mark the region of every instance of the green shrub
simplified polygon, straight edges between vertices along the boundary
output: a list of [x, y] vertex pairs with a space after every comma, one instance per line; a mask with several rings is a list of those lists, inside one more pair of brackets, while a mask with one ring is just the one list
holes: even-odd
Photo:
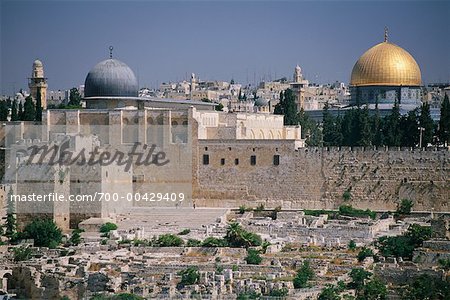
[[205, 239], [201, 244], [202, 247], [227, 247], [228, 245], [227, 241], [223, 239], [219, 238], [211, 237], [209, 237]]
[[348, 245], [348, 249], [353, 251], [354, 250], [356, 249], [356, 244], [354, 240], [350, 240], [349, 244]]
[[200, 247], [202, 243], [201, 241], [194, 239], [188, 239], [187, 243], [186, 244], [187, 247]]
[[351, 198], [351, 194], [349, 190], [347, 190], [343, 193], [342, 197], [344, 200], [345, 201], [349, 201]]
[[257, 234], [249, 232], [244, 230], [238, 223], [234, 222], [229, 224], [225, 238], [224, 238], [227, 242], [229, 246], [234, 247], [246, 247], [246, 248], [254, 246], [259, 246], [263, 243], [261, 237]]
[[175, 235], [171, 234], [164, 234], [160, 236], [157, 239], [154, 246], [161, 247], [179, 247], [183, 245], [184, 243], [184, 241], [179, 237]]
[[376, 213], [368, 209], [366, 210], [356, 209], [349, 205], [341, 205], [339, 208], [339, 214], [344, 216], [357, 217], [370, 217], [371, 219], [375, 219], [376, 217]]
[[399, 215], [406, 215], [410, 214], [413, 206], [413, 202], [411, 200], [407, 199], [402, 199], [397, 208], [396, 214]]
[[421, 226], [416, 224], [412, 224], [404, 235], [400, 236], [388, 237], [385, 236], [378, 239], [377, 246], [381, 254], [386, 257], [389, 256], [401, 257], [408, 260], [412, 259], [413, 252], [415, 248], [422, 246], [423, 241], [429, 239], [431, 236], [431, 228], [429, 227]]
[[188, 267], [188, 268], [179, 272], [178, 275], [181, 275], [181, 280], [180, 284], [184, 286], [185, 285], [190, 285], [194, 284], [198, 282], [200, 277], [197, 267]]
[[359, 252], [357, 257], [359, 262], [362, 262], [365, 258], [369, 257], [373, 257], [374, 254], [372, 250], [369, 248], [363, 247], [365, 248], [362, 248], [360, 252]]
[[262, 257], [259, 255], [259, 251], [252, 249], [248, 249], [248, 253], [246, 259], [247, 264], [259, 265], [262, 261]]
[[189, 229], [186, 229], [182, 230], [182, 231], [177, 234], [179, 235], [186, 235], [190, 233], [192, 231]]
[[283, 298], [287, 296], [289, 292], [290, 291], [286, 288], [281, 288], [283, 289], [277, 289], [271, 290], [269, 294], [267, 295], [270, 297], [279, 297]]
[[246, 211], [246, 207], [243, 205], [242, 204], [239, 208], [239, 214], [244, 214]]
[[18, 262], [27, 260], [31, 258], [32, 251], [31, 248], [23, 246], [21, 246], [13, 249], [14, 257], [14, 261]]
[[118, 228], [116, 224], [110, 222], [106, 222], [108, 223], [103, 224], [100, 229], [100, 232], [105, 233], [107, 233], [111, 231], [112, 230], [116, 230]]
[[56, 248], [61, 241], [62, 237], [62, 233], [55, 223], [50, 219], [36, 219], [27, 225], [26, 225], [22, 234], [22, 237], [26, 239], [34, 239], [34, 245], [38, 247], [49, 247]]
[[307, 287], [307, 282], [313, 278], [314, 277], [314, 273], [310, 266], [309, 261], [304, 261], [303, 265], [301, 266], [296, 275], [293, 281], [294, 287], [294, 288], [298, 289], [299, 288], [303, 288]]

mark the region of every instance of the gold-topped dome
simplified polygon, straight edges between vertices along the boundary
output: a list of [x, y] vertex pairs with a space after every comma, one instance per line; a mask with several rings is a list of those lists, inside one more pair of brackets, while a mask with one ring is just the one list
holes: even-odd
[[387, 34], [385, 34], [385, 41], [376, 45], [365, 52], [358, 60], [354, 66], [352, 71], [350, 84], [354, 86], [371, 86], [375, 85], [394, 86], [421, 86], [421, 74], [419, 66], [412, 56], [408, 52], [396, 45], [387, 41]]

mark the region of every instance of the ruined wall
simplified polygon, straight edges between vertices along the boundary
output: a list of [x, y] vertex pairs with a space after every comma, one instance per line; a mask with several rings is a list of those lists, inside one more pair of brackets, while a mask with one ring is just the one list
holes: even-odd
[[[194, 173], [194, 197], [199, 205], [236, 207], [240, 205], [255, 206], [259, 203], [264, 203], [266, 207], [275, 207], [280, 205], [286, 208], [333, 209], [344, 203], [343, 195], [346, 190], [350, 191], [351, 199], [345, 203], [360, 208], [369, 208], [375, 210], [395, 210], [400, 199], [407, 198], [414, 201], [414, 210], [422, 210], [449, 211], [450, 193], [450, 151], [412, 151], [393, 149], [370, 150], [352, 149], [303, 148], [294, 151], [289, 141], [240, 141], [198, 140], [198, 166]], [[205, 166], [202, 162], [203, 155], [209, 155], [209, 164]], [[250, 160], [251, 155], [256, 155], [256, 165], [251, 165]], [[274, 155], [279, 155], [280, 165], [274, 165]], [[239, 159], [239, 164], [235, 165], [235, 159]], [[225, 159], [225, 165], [220, 163]]]

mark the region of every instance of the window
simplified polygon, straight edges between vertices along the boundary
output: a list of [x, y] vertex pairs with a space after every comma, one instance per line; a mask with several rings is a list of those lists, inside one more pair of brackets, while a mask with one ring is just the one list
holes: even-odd
[[203, 157], [203, 164], [205, 165], [209, 165], [209, 156], [208, 154], [204, 154]]
[[250, 161], [251, 165], [256, 165], [256, 157], [257, 156], [253, 155], [250, 157]]
[[144, 182], [144, 175], [139, 174], [137, 175], [133, 175], [132, 180], [133, 183], [140, 183]]
[[253, 148], [253, 152], [257, 151], [256, 150], [256, 148]]
[[277, 166], [280, 164], [280, 155], [274, 155], [273, 160], [273, 164]]
[[205, 151], [208, 151], [208, 147], [205, 147]]
[[239, 163], [239, 159], [237, 157], [235, 160], [235, 165], [238, 165]]
[[220, 160], [221, 165], [225, 165], [225, 158], [221, 158], [221, 162]]

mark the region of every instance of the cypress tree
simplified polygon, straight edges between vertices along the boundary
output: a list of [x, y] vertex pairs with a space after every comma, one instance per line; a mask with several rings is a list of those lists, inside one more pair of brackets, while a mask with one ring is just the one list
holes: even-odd
[[0, 101], [0, 121], [7, 121], [8, 119], [8, 114], [9, 114], [7, 105], [6, 101]]
[[37, 95], [35, 111], [35, 120], [38, 121], [42, 121], [42, 107], [41, 92], [40, 88], [38, 88]]
[[12, 101], [11, 114], [11, 121], [18, 121], [19, 119], [17, 108], [17, 100], [14, 99], [13, 103]]
[[403, 132], [401, 145], [403, 146], [410, 147], [414, 147], [419, 143], [419, 139], [418, 120], [418, 111], [416, 108], [415, 110], [408, 112], [408, 114], [401, 119], [401, 128], [403, 128]]
[[18, 109], [18, 120], [23, 120], [23, 116], [24, 114], [23, 110], [23, 106], [22, 102], [19, 102]]
[[22, 120], [25, 121], [34, 121], [36, 116], [35, 103], [34, 105], [33, 100], [31, 96], [28, 96], [25, 100], [23, 116]]
[[385, 121], [385, 129], [384, 127], [385, 135], [385, 141], [387, 146], [400, 146], [401, 144], [401, 137], [402, 135], [400, 125], [400, 116], [401, 118], [399, 104], [397, 100], [395, 100], [395, 102], [390, 114], [390, 115], [386, 116]]
[[363, 109], [359, 109], [359, 122], [357, 130], [359, 131], [359, 139], [357, 143], [359, 146], [363, 146], [366, 147], [371, 145], [372, 144], [372, 140], [373, 134], [370, 121], [369, 110], [367, 104]]
[[445, 96], [442, 103], [441, 104], [440, 113], [439, 130], [438, 128], [439, 141], [444, 145], [449, 145], [450, 143], [450, 103], [449, 98], [447, 94], [445, 94]]
[[422, 133], [422, 146], [426, 147], [429, 144], [433, 142], [434, 129], [434, 125], [430, 112], [430, 106], [427, 102], [423, 103], [420, 110], [420, 114], [419, 121], [420, 127], [424, 128], [423, 132]]

